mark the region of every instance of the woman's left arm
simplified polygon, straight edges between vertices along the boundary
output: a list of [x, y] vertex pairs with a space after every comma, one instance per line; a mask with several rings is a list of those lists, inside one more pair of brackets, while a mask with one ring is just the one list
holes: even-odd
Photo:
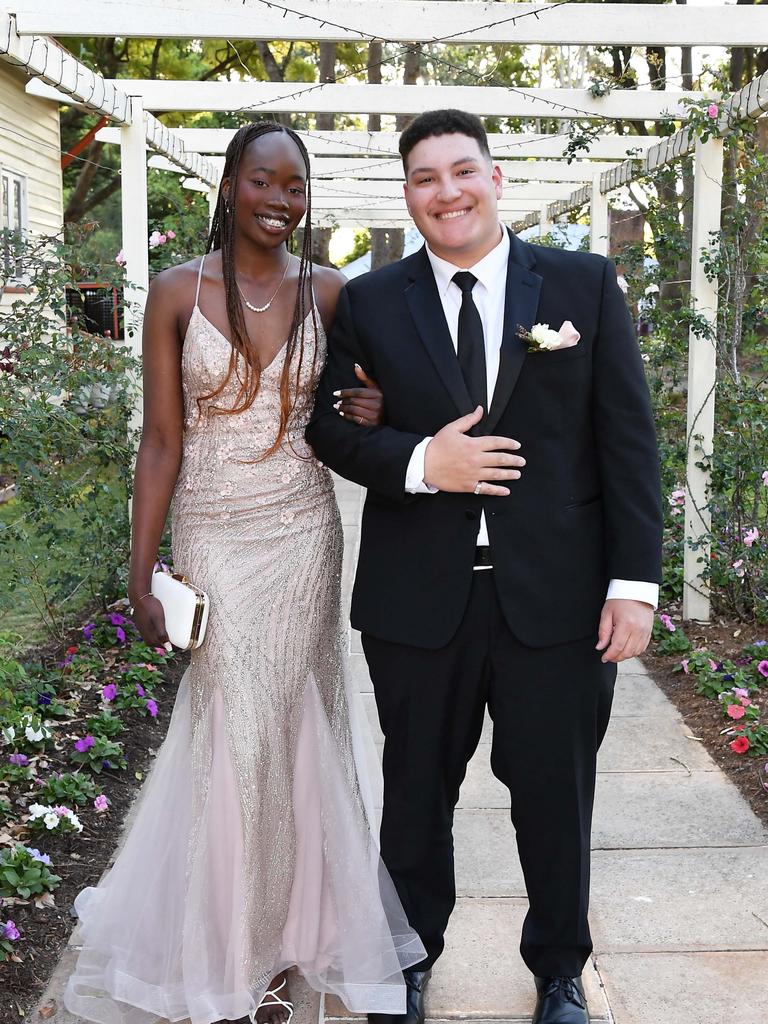
[[[355, 374], [362, 383], [363, 387], [343, 389], [334, 394], [337, 400], [334, 406], [342, 417], [359, 425], [372, 426], [380, 426], [385, 422], [384, 409], [384, 397], [376, 382], [359, 364], [355, 364]], [[321, 267], [313, 267], [313, 275], [319, 313], [327, 336], [334, 322], [339, 293], [347, 280], [340, 272], [331, 268]]]

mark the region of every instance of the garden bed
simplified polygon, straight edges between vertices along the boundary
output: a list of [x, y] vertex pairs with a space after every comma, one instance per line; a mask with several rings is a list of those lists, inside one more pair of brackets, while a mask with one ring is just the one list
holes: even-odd
[[[0, 939], [4, 924], [11, 920], [19, 938], [5, 940], [5, 959], [0, 965], [0, 1024], [16, 1024], [40, 999], [75, 924], [73, 901], [82, 888], [96, 884], [114, 854], [126, 815], [166, 733], [178, 684], [188, 660], [187, 656], [169, 656], [141, 644], [129, 624], [117, 613], [117, 626], [105, 616], [87, 638], [78, 633], [64, 655], [44, 651], [35, 665], [25, 658], [22, 663], [39, 702], [40, 717], [31, 723], [33, 737], [43, 725], [52, 735], [37, 744], [22, 734], [17, 717], [14, 738], [0, 734], [0, 802], [0, 858], [22, 845], [50, 863], [49, 871], [62, 878], [59, 885], [39, 899], [4, 898], [0, 903]], [[58, 773], [75, 773], [89, 789], [89, 779], [109, 805], [98, 811], [92, 789], [81, 805], [63, 796], [54, 802], [73, 811], [82, 830], [66, 832], [37, 823], [38, 833], [30, 817], [36, 802], [42, 804], [45, 783]], [[88, 737], [99, 736], [86, 722], [103, 716], [119, 719], [123, 729], [115, 738], [128, 765], [122, 769], [72, 761], [76, 756], [86, 760], [98, 747], [88, 744]], [[12, 659], [4, 658], [0, 647], [0, 698], [10, 670]], [[4, 702], [0, 699], [0, 728], [13, 718], [6, 689]], [[8, 777], [14, 771], [29, 774], [27, 779]], [[109, 642], [119, 632], [126, 642]], [[22, 762], [8, 767], [12, 756]]]
[[[763, 751], [760, 741], [766, 726], [758, 727], [757, 741], [742, 753], [735, 752], [730, 745], [739, 734], [734, 731], [743, 720], [734, 720], [727, 715], [728, 699], [720, 700], [697, 691], [698, 679], [690, 664], [691, 652], [658, 653], [659, 645], [663, 651], [665, 638], [657, 626], [656, 635], [661, 637], [661, 645], [653, 643], [642, 660], [654, 680], [679, 711], [692, 735], [704, 745], [716, 763], [738, 788], [762, 822], [768, 827], [768, 751]], [[705, 651], [718, 666], [731, 662], [749, 674], [751, 679], [763, 684], [748, 697], [757, 709], [763, 712], [763, 721], [768, 722], [768, 679], [755, 669], [757, 658], [749, 658], [749, 665], [743, 651], [768, 640], [768, 628], [721, 620], [706, 625], [688, 624], [685, 632], [693, 650]], [[720, 669], [723, 693], [732, 690], [734, 683], [745, 681], [727, 679], [731, 673]], [[717, 688], [714, 673], [706, 673], [709, 692]], [[681, 670], [681, 662], [688, 658], [689, 674]], [[681, 632], [678, 623], [675, 632]]]

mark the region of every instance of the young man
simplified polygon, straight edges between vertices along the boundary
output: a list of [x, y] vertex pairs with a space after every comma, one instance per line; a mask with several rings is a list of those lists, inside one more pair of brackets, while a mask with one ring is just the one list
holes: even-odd
[[[661, 506], [656, 443], [642, 361], [613, 264], [601, 257], [524, 244], [499, 224], [502, 175], [491, 159], [482, 123], [473, 115], [444, 109], [419, 116], [400, 140], [408, 210], [428, 244], [412, 257], [350, 282], [342, 292], [308, 438], [322, 462], [368, 488], [351, 620], [361, 632], [385, 739], [382, 854], [412, 924], [426, 945], [428, 959], [406, 974], [410, 1002], [404, 1024], [422, 1024], [424, 991], [455, 901], [452, 822], [461, 782], [480, 737], [486, 706], [493, 720], [492, 769], [511, 791], [511, 814], [530, 904], [520, 948], [537, 988], [536, 1024], [587, 1024], [588, 1014], [579, 977], [592, 948], [587, 919], [590, 837], [597, 751], [608, 723], [617, 662], [640, 654], [648, 644], [660, 578]], [[344, 421], [334, 409], [337, 390], [354, 385], [356, 362], [377, 379], [387, 402], [387, 426], [363, 429]], [[558, 331], [532, 352], [531, 327], [546, 324]]]

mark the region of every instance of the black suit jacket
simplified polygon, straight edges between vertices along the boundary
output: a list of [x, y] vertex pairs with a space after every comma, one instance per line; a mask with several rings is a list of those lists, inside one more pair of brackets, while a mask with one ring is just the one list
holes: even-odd
[[[485, 509], [498, 594], [509, 627], [522, 643], [535, 647], [559, 644], [595, 633], [610, 578], [660, 582], [662, 524], [658, 456], [647, 386], [633, 325], [612, 263], [603, 257], [526, 244], [511, 234], [500, 370], [483, 432], [518, 439], [526, 465], [508, 497], [478, 497], [467, 493], [406, 494], [403, 483], [415, 444], [473, 408], [462, 377], [425, 248], [399, 262], [349, 282], [342, 291], [307, 438], [321, 462], [368, 489], [352, 605], [352, 626], [381, 639], [426, 648], [440, 648], [452, 638], [467, 605], [480, 512]], [[385, 396], [387, 425], [368, 429], [345, 421], [333, 408], [335, 389], [356, 386], [355, 361], [376, 378]], [[544, 321], [556, 329], [568, 319], [582, 335], [577, 346], [559, 351], [527, 353], [516, 329]]]

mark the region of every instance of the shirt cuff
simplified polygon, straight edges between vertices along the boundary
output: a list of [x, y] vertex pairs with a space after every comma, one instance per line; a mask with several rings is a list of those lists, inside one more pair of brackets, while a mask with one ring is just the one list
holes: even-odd
[[414, 449], [407, 468], [405, 482], [405, 493], [419, 494], [436, 493], [439, 489], [426, 484], [424, 480], [425, 454], [427, 446], [433, 437], [425, 437]]
[[655, 610], [658, 606], [659, 596], [659, 585], [655, 583], [614, 579], [609, 582], [607, 599], [620, 599], [640, 601], [651, 605]]

